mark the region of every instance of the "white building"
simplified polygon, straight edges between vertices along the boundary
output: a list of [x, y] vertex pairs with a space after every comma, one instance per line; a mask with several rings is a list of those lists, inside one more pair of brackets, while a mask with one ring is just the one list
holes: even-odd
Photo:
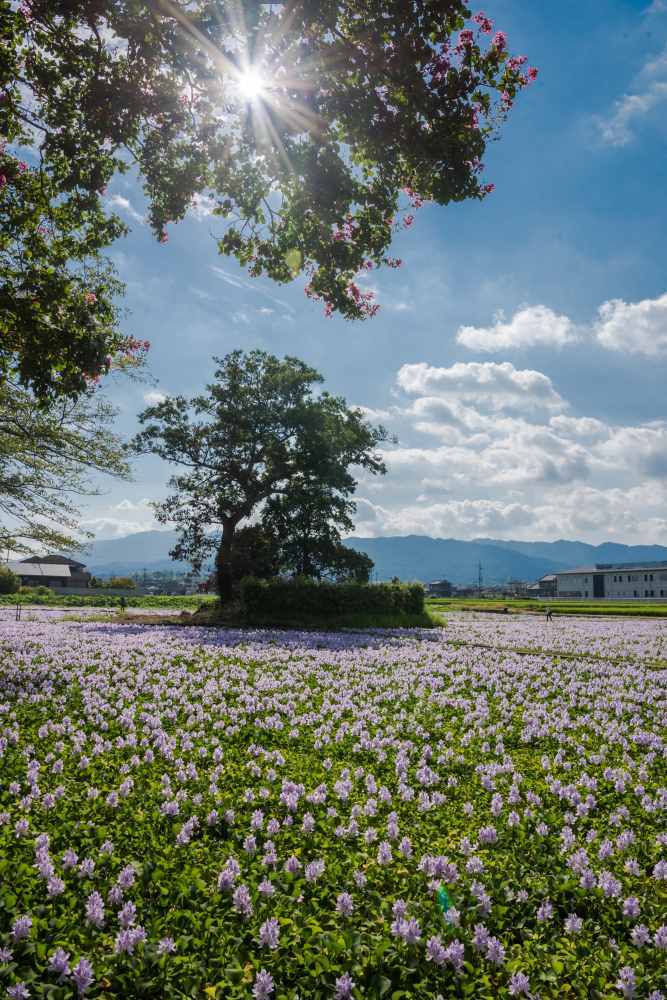
[[597, 564], [591, 567], [584, 567], [556, 573], [557, 584], [556, 597], [563, 598], [652, 599], [667, 599], [667, 561], [637, 564]]

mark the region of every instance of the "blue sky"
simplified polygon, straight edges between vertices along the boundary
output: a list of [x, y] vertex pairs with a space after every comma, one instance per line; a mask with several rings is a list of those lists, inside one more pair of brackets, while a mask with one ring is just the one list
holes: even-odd
[[[387, 451], [388, 475], [381, 480], [359, 480], [357, 533], [374, 535], [418, 532], [443, 537], [569, 538], [667, 543], [667, 417], [664, 398], [667, 369], [667, 155], [667, 0], [548, 0], [489, 0], [484, 9], [508, 35], [512, 53], [525, 53], [541, 72], [536, 84], [520, 97], [500, 138], [486, 153], [486, 177], [497, 189], [482, 203], [422, 208], [412, 229], [399, 235], [394, 250], [405, 262], [401, 270], [371, 274], [382, 309], [374, 320], [353, 324], [323, 317], [321, 307], [305, 299], [301, 282], [286, 287], [248, 278], [234, 262], [218, 256], [213, 236], [217, 222], [201, 211], [172, 230], [167, 246], [156, 245], [142, 219], [144, 207], [139, 189], [130, 177], [117, 180], [107, 196], [133, 230], [113, 253], [127, 289], [127, 332], [151, 340], [150, 367], [156, 387], [116, 383], [107, 391], [120, 410], [117, 430], [132, 435], [146, 392], [195, 394], [211, 376], [211, 355], [255, 347], [301, 357], [322, 371], [329, 389], [364, 407], [399, 436], [399, 444]], [[99, 481], [106, 494], [87, 503], [82, 522], [102, 538], [155, 527], [148, 500], [163, 497], [169, 470], [161, 461], [138, 459], [133, 484]]]

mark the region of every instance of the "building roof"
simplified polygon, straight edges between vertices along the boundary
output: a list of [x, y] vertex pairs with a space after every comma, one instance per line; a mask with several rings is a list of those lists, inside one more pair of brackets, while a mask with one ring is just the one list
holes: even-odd
[[57, 564], [50, 563], [46, 564], [26, 562], [8, 562], [9, 567], [16, 575], [24, 577], [49, 578], [70, 578], [71, 574], [69, 565]]
[[55, 554], [49, 554], [44, 556], [38, 556], [32, 555], [22, 560], [21, 563], [35, 565], [66, 565], [73, 569], [81, 569], [85, 568], [85, 564], [66, 556]]

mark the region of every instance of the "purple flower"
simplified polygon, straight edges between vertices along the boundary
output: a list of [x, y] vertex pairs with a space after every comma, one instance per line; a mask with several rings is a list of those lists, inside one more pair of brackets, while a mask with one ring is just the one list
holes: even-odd
[[641, 947], [650, 942], [651, 936], [647, 927], [643, 924], [638, 924], [633, 929], [631, 933], [631, 940], [636, 947]]
[[383, 865], [391, 864], [392, 859], [392, 852], [390, 844], [386, 841], [382, 841], [378, 847], [377, 858], [378, 864]]
[[286, 862], [284, 867], [287, 872], [291, 874], [296, 874], [300, 869], [302, 867], [300, 862], [296, 856], [292, 855]]
[[443, 965], [445, 961], [445, 949], [442, 944], [441, 939], [437, 936], [433, 936], [428, 941], [426, 947], [426, 955], [427, 961], [431, 961], [438, 965]]
[[502, 965], [505, 958], [505, 949], [497, 937], [489, 937], [486, 948], [486, 956], [489, 961], [497, 965]]
[[19, 982], [13, 986], [7, 988], [7, 996], [11, 998], [11, 1000], [27, 1000], [31, 995], [27, 987], [24, 983]]
[[263, 895], [268, 897], [274, 894], [274, 887], [269, 879], [264, 878], [258, 885], [258, 891]]
[[72, 976], [79, 994], [83, 995], [94, 981], [93, 969], [91, 964], [86, 958], [82, 957], [72, 971]]
[[280, 928], [278, 920], [272, 917], [266, 920], [261, 926], [259, 932], [259, 943], [261, 947], [267, 947], [273, 950], [277, 948], [279, 944]]
[[550, 901], [546, 899], [540, 906], [537, 911], [536, 917], [538, 922], [540, 923], [549, 921], [553, 915], [553, 907]]
[[473, 947], [478, 951], [485, 951], [489, 940], [489, 934], [487, 928], [482, 924], [476, 924], [474, 930], [473, 939]]
[[305, 877], [308, 882], [316, 882], [321, 876], [324, 873], [325, 867], [324, 861], [320, 859], [312, 862], [307, 865], [305, 871]]
[[99, 892], [93, 891], [88, 897], [86, 904], [86, 919], [88, 923], [99, 928], [103, 927], [105, 922], [104, 903], [103, 899]]
[[346, 972], [335, 981], [335, 1000], [348, 1000], [352, 995], [352, 991], [355, 984], [349, 973]]
[[529, 979], [525, 974], [518, 972], [511, 976], [508, 990], [511, 996], [527, 995], [530, 990], [530, 984]]
[[117, 881], [118, 885], [123, 889], [126, 889], [130, 887], [134, 884], [136, 873], [134, 866], [131, 863], [123, 868], [119, 874]]
[[12, 927], [12, 939], [17, 942], [28, 937], [32, 926], [32, 919], [28, 916], [22, 916], [17, 918]]
[[249, 918], [252, 914], [253, 910], [252, 902], [248, 888], [244, 885], [240, 885], [234, 892], [232, 898], [233, 907], [239, 914], [245, 918]]
[[445, 960], [453, 966], [455, 972], [458, 973], [462, 970], [464, 962], [465, 949], [463, 944], [455, 938], [445, 949]]
[[574, 914], [569, 914], [565, 921], [564, 925], [566, 933], [571, 934], [576, 934], [581, 931], [583, 924], [583, 920]]
[[270, 973], [263, 969], [257, 973], [252, 992], [255, 1000], [267, 1000], [274, 991], [274, 980]]
[[157, 946], [157, 953], [160, 955], [173, 954], [176, 950], [176, 945], [172, 937], [167, 936], [167, 937], [161, 939]]
[[65, 884], [62, 879], [54, 875], [48, 878], [47, 883], [47, 893], [50, 898], [53, 898], [63, 894], [65, 890]]
[[336, 903], [336, 911], [343, 916], [351, 916], [354, 910], [354, 906], [352, 897], [348, 892], [343, 892], [338, 895]]
[[49, 968], [59, 977], [59, 981], [63, 981], [70, 973], [69, 963], [70, 955], [61, 948], [57, 948], [55, 952], [49, 957]]
[[136, 919], [136, 905], [131, 901], [127, 901], [119, 912], [118, 917], [121, 927], [126, 928], [135, 923]]
[[654, 936], [654, 943], [655, 947], [661, 950], [667, 950], [667, 925], [663, 925], [657, 929]]
[[402, 855], [408, 860], [412, 855], [412, 845], [409, 837], [405, 836], [400, 840], [399, 849]]
[[632, 967], [626, 966], [619, 969], [619, 978], [616, 983], [616, 988], [620, 990], [624, 997], [631, 998], [635, 996], [637, 987], [635, 970]]
[[635, 918], [639, 916], [640, 910], [639, 900], [635, 897], [626, 897], [623, 903], [623, 916], [630, 918]]
[[7, 964], [12, 961], [13, 957], [12, 951], [8, 948], [0, 948], [0, 964]]
[[135, 946], [146, 939], [146, 933], [143, 927], [138, 926], [136, 927], [128, 927], [121, 930], [118, 934], [115, 941], [115, 952], [118, 954], [126, 953], [133, 954]]
[[478, 832], [478, 839], [481, 844], [495, 844], [497, 840], [497, 830], [492, 826], [482, 827]]

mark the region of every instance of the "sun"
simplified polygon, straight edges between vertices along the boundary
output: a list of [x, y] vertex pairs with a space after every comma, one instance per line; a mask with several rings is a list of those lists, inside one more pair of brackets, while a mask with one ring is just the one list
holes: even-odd
[[244, 100], [251, 102], [259, 100], [265, 96], [267, 92], [267, 82], [259, 69], [255, 66], [247, 66], [241, 73], [238, 78], [238, 84], [239, 90]]

